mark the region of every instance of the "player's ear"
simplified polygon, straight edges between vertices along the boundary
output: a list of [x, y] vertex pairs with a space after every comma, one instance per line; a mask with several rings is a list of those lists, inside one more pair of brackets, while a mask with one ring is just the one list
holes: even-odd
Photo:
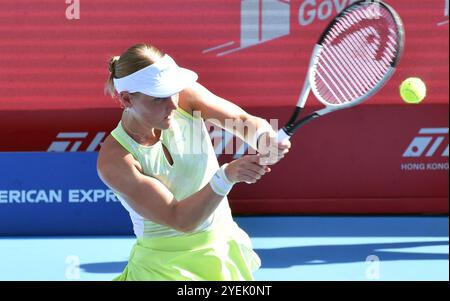
[[119, 97], [121, 104], [121, 106], [125, 108], [130, 107], [131, 107], [132, 104], [131, 99], [132, 101], [132, 96], [129, 92], [125, 91], [121, 92], [120, 91]]

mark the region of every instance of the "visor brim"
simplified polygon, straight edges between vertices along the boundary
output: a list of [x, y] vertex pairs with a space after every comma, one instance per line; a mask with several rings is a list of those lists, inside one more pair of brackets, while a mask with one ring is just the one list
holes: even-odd
[[194, 83], [198, 80], [198, 75], [194, 72], [188, 69], [182, 68], [177, 68], [177, 72], [164, 75], [160, 78], [158, 85], [147, 88], [142, 89], [141, 93], [153, 97], [164, 98], [169, 97], [180, 92], [186, 88], [190, 87]]

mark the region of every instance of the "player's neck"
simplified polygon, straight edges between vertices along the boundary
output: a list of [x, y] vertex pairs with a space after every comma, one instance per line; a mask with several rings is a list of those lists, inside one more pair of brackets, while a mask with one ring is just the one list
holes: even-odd
[[160, 140], [161, 134], [161, 130], [156, 128], [150, 128], [146, 127], [138, 122], [134, 118], [130, 118], [125, 112], [121, 120], [122, 127], [129, 136], [134, 140], [141, 145], [146, 146], [152, 146]]

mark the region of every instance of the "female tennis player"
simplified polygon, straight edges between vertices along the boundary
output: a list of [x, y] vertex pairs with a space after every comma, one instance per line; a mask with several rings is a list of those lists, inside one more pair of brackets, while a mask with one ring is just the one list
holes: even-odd
[[[266, 120], [251, 115], [232, 103], [213, 94], [197, 82], [198, 75], [192, 71], [179, 67], [171, 57], [150, 45], [138, 44], [128, 49], [119, 57], [113, 57], [109, 64], [110, 75], [105, 88], [113, 97], [117, 96], [124, 110], [121, 120], [104, 142], [99, 153], [97, 168], [100, 177], [116, 194], [130, 215], [137, 240], [131, 252], [127, 267], [115, 280], [253, 280], [253, 273], [260, 267], [260, 259], [253, 250], [248, 235], [233, 221], [226, 194], [239, 182], [255, 183], [271, 169], [267, 166], [278, 162], [290, 149], [289, 141], [276, 143], [276, 133]], [[240, 137], [255, 149], [264, 150], [264, 154], [247, 155], [226, 164], [219, 166], [204, 120], [209, 120]], [[247, 125], [242, 127], [227, 128], [227, 120]]]

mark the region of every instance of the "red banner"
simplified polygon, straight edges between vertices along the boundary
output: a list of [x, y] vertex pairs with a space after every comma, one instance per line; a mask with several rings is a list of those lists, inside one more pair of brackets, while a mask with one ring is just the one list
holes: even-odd
[[[312, 48], [322, 30], [336, 13], [355, 0], [223, 0], [210, 1], [192, 0], [118, 0], [74, 1], [49, 0], [43, 1], [13, 0], [0, 2], [0, 124], [3, 130], [0, 151], [98, 151], [101, 142], [117, 123], [121, 113], [117, 102], [103, 94], [103, 86], [107, 76], [107, 62], [110, 56], [119, 54], [137, 42], [151, 43], [168, 53], [181, 65], [196, 71], [200, 82], [218, 95], [234, 102], [253, 114], [269, 119], [279, 119], [280, 126], [288, 118], [302, 86]], [[233, 207], [239, 212], [328, 213], [361, 213], [448, 212], [448, 151], [449, 63], [448, 0], [424, 1], [392, 1], [388, 2], [399, 13], [405, 25], [406, 37], [405, 52], [393, 77], [378, 94], [362, 106], [325, 117], [304, 127], [293, 140], [293, 148], [288, 157], [257, 185], [240, 185], [231, 195]], [[399, 96], [398, 85], [410, 76], [421, 77], [427, 85], [428, 95], [420, 105], [406, 105]], [[311, 95], [306, 109], [311, 110], [318, 105]]]

